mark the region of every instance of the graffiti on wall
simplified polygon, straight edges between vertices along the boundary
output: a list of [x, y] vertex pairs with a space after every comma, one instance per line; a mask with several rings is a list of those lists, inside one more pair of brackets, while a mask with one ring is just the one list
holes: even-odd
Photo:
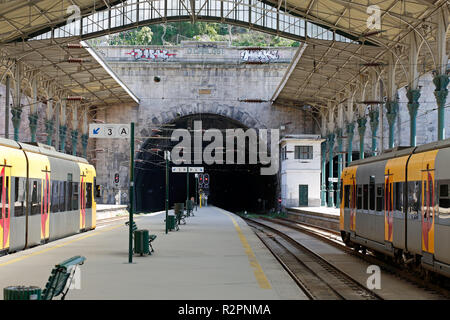
[[193, 48], [190, 47], [186, 49], [186, 53], [188, 54], [195, 55], [222, 55], [224, 54], [224, 50], [223, 48], [219, 48], [216, 44], [197, 44], [197, 46]]
[[278, 50], [264, 50], [260, 49], [262, 50], [245, 50], [241, 51], [240, 58], [241, 56], [241, 61], [247, 62], [251, 62], [266, 63], [276, 61], [280, 59], [279, 55]]
[[127, 53], [127, 54], [132, 56], [137, 60], [143, 59], [148, 60], [161, 60], [165, 61], [172, 57], [177, 55], [174, 53], [169, 53], [169, 51], [165, 49], [133, 49], [132, 51]]

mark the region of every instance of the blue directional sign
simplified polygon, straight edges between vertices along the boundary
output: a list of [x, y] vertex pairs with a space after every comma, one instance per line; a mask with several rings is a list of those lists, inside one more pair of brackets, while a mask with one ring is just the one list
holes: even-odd
[[130, 134], [130, 124], [96, 124], [94, 123], [89, 125], [89, 137], [92, 138], [129, 138]]

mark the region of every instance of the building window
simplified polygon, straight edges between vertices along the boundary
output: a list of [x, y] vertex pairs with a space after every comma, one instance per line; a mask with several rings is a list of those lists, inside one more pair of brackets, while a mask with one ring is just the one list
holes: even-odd
[[311, 146], [295, 146], [295, 159], [313, 159], [313, 147]]
[[281, 156], [282, 160], [287, 160], [287, 147], [286, 146], [282, 147], [282, 149]]

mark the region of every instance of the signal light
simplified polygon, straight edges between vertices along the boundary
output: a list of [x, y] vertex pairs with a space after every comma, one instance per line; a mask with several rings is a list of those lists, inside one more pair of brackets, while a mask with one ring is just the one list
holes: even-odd
[[119, 183], [119, 175], [117, 172], [114, 177], [114, 181], [115, 183]]
[[199, 174], [199, 183], [200, 185], [203, 184], [203, 174]]
[[208, 186], [209, 184], [209, 174], [205, 174], [204, 177], [204, 182], [205, 186]]

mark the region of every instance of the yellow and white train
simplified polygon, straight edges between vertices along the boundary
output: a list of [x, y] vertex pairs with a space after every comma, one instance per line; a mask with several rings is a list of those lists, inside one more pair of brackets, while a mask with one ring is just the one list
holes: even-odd
[[5, 253], [17, 251], [91, 229], [95, 229], [96, 223], [96, 205], [94, 197], [94, 190], [96, 173], [95, 168], [84, 159], [58, 152], [52, 147], [40, 144], [28, 144], [0, 138], [0, 200], [1, 204], [0, 221], [0, 253]]
[[342, 239], [347, 245], [358, 248], [365, 248], [394, 257], [397, 263], [406, 264], [450, 276], [450, 139], [439, 142], [388, 152], [378, 156], [353, 162], [343, 171], [341, 185], [342, 202], [340, 208], [340, 227]]

